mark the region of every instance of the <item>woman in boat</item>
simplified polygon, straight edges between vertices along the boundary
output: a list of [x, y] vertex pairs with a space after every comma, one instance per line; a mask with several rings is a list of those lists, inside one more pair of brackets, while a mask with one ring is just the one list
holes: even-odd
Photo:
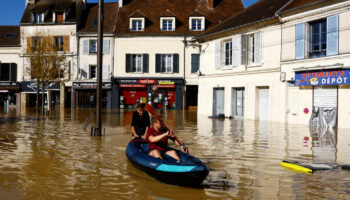
[[163, 153], [164, 153], [170, 156], [179, 161], [180, 161], [180, 159], [175, 150], [169, 150], [168, 147], [168, 139], [172, 139], [178, 145], [188, 154], [188, 150], [184, 145], [175, 135], [173, 131], [169, 130], [166, 130], [168, 131], [164, 133], [160, 130], [162, 130], [162, 126], [159, 120], [153, 117], [151, 121], [152, 123], [152, 127], [147, 131], [147, 135], [146, 137], [149, 145], [148, 149], [149, 155], [154, 157], [157, 158], [163, 159], [162, 154]]
[[131, 128], [133, 136], [133, 137], [137, 137], [141, 138], [145, 140], [146, 136], [146, 134], [150, 126], [150, 118], [148, 112], [144, 110], [144, 104], [138, 104], [136, 110], [134, 112], [132, 117]]

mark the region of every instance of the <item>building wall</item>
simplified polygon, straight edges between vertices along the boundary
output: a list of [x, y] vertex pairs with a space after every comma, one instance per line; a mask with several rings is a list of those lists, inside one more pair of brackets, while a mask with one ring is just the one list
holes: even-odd
[[[348, 20], [350, 16], [350, 2], [347, 1], [318, 9], [282, 18], [283, 23], [282, 28], [282, 51], [281, 72], [286, 74], [286, 86], [285, 95], [287, 99], [285, 105], [286, 111], [286, 121], [289, 123], [308, 124], [310, 120], [313, 103], [313, 86], [294, 86], [294, 82], [295, 72], [304, 69], [319, 71], [332, 68], [335, 69], [342, 69], [350, 67], [350, 38], [348, 37], [350, 34], [350, 21]], [[305, 44], [306, 48], [305, 52], [306, 58], [298, 60], [296, 59], [295, 36], [295, 25], [299, 23], [307, 23], [328, 17], [337, 14], [339, 17], [339, 25], [338, 29], [339, 33], [338, 42], [338, 54], [336, 55], [313, 58], [308, 58], [309, 38], [308, 26], [306, 26], [306, 35], [307, 39]], [[333, 87], [338, 87], [338, 128], [350, 128], [350, 107], [348, 103], [350, 99], [350, 89], [349, 85], [337, 85]], [[310, 109], [309, 113], [304, 113], [305, 108]]]
[[21, 79], [23, 72], [22, 61], [20, 57], [20, 47], [0, 47], [0, 63], [16, 63], [17, 65], [17, 81], [21, 81]]

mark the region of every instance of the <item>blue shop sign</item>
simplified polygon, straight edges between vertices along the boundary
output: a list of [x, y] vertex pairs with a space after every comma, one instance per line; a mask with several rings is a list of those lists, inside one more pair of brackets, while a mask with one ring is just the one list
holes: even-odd
[[328, 85], [339, 85], [350, 84], [350, 69], [331, 69], [333, 70], [312, 71], [296, 72], [295, 75], [295, 86], [299, 86]]

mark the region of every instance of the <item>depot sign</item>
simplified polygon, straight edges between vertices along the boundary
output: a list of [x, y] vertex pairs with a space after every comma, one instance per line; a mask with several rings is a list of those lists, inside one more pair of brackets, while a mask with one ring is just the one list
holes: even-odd
[[295, 75], [295, 86], [305, 86], [312, 85], [310, 86], [317, 85], [341, 85], [350, 84], [350, 69], [335, 69], [333, 70], [312, 71], [302, 72], [296, 72]]

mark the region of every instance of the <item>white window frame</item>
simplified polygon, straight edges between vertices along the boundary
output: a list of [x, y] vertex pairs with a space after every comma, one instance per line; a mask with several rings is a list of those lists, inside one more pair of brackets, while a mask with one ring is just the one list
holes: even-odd
[[[189, 29], [192, 31], [204, 31], [205, 29], [205, 17], [190, 17], [189, 20]], [[197, 28], [192, 27], [192, 21], [195, 20], [200, 20], [201, 22], [201, 26], [200, 28], [196, 27]]]
[[[44, 22], [44, 14], [42, 13], [40, 14], [34, 14], [34, 20], [36, 24], [40, 24]], [[41, 16], [40, 17], [40, 18], [37, 17]], [[38, 20], [39, 19], [41, 20]]]
[[[175, 24], [176, 26], [175, 21], [176, 23], [175, 18], [176, 17], [161, 17], [160, 29], [163, 31], [175, 31]], [[172, 25], [171, 23], [171, 27], [168, 26], [166, 30], [164, 26], [163, 27], [164, 21], [171, 21]]]
[[[129, 23], [129, 28], [131, 31], [143, 31], [145, 26], [145, 19], [143, 18], [130, 18]], [[141, 21], [141, 27], [137, 27], [137, 29], [135, 29], [137, 30], [133, 29], [133, 24], [134, 20], [135, 22], [137, 21]]]
[[174, 69], [174, 58], [173, 54], [161, 54], [161, 59], [160, 66], [161, 64], [160, 68], [162, 73], [173, 73]]
[[132, 71], [132, 73], [143, 73], [143, 54], [131, 54], [131, 69], [135, 68], [135, 71]]
[[[233, 56], [233, 45], [232, 40], [225, 40], [227, 41], [223, 41], [223, 55], [224, 67], [227, 68], [231, 68], [232, 66], [233, 60], [232, 62]], [[227, 53], [226, 55], [227, 50], [229, 53], [228, 60], [229, 58], [229, 63], [226, 63], [227, 55], [226, 57]], [[227, 49], [227, 44], [229, 45], [229, 49]]]
[[[89, 42], [89, 54], [96, 54], [97, 52], [97, 47], [98, 49], [97, 45], [97, 40], [95, 39], [90, 39]], [[96, 42], [95, 44], [96, 48], [95, 46], [96, 51], [91, 51], [92, 43], [94, 40]]]

